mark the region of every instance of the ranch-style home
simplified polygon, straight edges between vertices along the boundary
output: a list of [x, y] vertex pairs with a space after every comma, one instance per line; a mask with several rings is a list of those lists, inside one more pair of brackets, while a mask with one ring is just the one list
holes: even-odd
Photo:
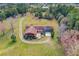
[[51, 37], [53, 29], [51, 26], [26, 26], [26, 30], [24, 34], [24, 39], [28, 40], [28, 39], [32, 40], [33, 39], [39, 39], [45, 36]]

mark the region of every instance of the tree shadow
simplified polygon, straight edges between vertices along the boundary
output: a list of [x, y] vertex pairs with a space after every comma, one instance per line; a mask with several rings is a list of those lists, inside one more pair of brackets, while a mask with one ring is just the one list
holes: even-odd
[[14, 42], [10, 41], [7, 45], [6, 48], [13, 46], [16, 42]]
[[6, 34], [1, 34], [0, 37], [0, 39], [4, 37], [5, 35]]

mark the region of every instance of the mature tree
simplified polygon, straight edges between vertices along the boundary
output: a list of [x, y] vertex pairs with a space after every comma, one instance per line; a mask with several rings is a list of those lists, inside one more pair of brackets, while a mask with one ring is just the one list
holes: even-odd
[[53, 7], [52, 3], [50, 6], [49, 4], [49, 14], [51, 14], [54, 19], [55, 17], [55, 20], [58, 13], [57, 10], [57, 5], [54, 5]]
[[22, 15], [28, 11], [28, 5], [26, 4], [24, 4], [20, 3], [22, 4], [17, 4], [16, 7], [19, 14], [23, 14]]
[[70, 29], [74, 29], [76, 22], [77, 21], [79, 20], [79, 9], [75, 9], [77, 8], [73, 9], [68, 15], [69, 21], [69, 27]]
[[79, 21], [76, 21], [74, 29], [79, 31]]
[[68, 14], [74, 7], [70, 5], [71, 6], [63, 5], [59, 4], [58, 6], [58, 10], [57, 11], [61, 13], [63, 15], [64, 15], [65, 18]]
[[0, 21], [3, 21], [5, 19], [5, 15], [4, 11], [1, 10], [0, 13]]
[[16, 7], [13, 7], [9, 8], [9, 7], [5, 9], [5, 12], [6, 18], [12, 16], [14, 16], [18, 14]]
[[41, 18], [43, 18], [43, 14], [42, 7], [37, 7], [35, 10], [35, 16]]
[[58, 4], [52, 5], [52, 3], [49, 7], [49, 13], [52, 14], [53, 17], [58, 20], [62, 14], [65, 18], [71, 10], [75, 8], [72, 6], [68, 6], [64, 4]]

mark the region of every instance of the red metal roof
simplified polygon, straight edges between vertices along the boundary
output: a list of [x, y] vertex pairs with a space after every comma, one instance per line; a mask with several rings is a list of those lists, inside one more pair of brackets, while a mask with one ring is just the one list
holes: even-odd
[[28, 34], [26, 33], [37, 34], [37, 32], [41, 32], [45, 29], [43, 28], [51, 27], [49, 26], [26, 26], [26, 32], [24, 33]]
[[31, 33], [36, 35], [37, 33], [37, 29], [36, 29], [32, 26], [28, 28], [27, 28], [25, 33], [28, 34], [26, 33]]

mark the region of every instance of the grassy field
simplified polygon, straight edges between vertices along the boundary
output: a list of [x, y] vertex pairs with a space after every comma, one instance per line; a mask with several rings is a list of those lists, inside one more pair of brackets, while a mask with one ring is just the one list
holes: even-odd
[[[0, 55], [9, 55], [7, 56], [12, 55], [10, 56], [14, 55], [12, 56], [19, 56], [17, 55], [22, 56], [54, 56], [61, 55], [59, 56], [64, 55], [64, 53], [63, 49], [59, 43], [57, 41], [58, 28], [58, 24], [56, 20], [53, 19], [52, 21], [44, 20], [40, 19], [42, 20], [35, 20], [35, 17], [31, 16], [33, 15], [28, 15], [23, 17], [18, 17], [16, 21], [14, 21], [14, 25], [15, 31], [14, 29], [16, 36], [17, 42], [13, 44], [10, 44], [11, 40], [10, 37], [10, 33], [6, 35], [1, 39], [0, 40]], [[54, 29], [55, 34], [53, 39], [51, 40], [51, 44], [27, 44], [22, 42], [19, 37], [19, 24], [20, 20], [21, 20], [24, 19], [23, 23], [22, 26], [23, 24], [23, 29], [24, 29], [26, 25], [31, 25], [29, 24], [38, 25], [43, 25], [43, 26], [47, 25], [51, 25]], [[6, 23], [7, 31], [8, 29], [10, 26], [9, 26], [7, 21], [4, 21], [5, 25]]]

